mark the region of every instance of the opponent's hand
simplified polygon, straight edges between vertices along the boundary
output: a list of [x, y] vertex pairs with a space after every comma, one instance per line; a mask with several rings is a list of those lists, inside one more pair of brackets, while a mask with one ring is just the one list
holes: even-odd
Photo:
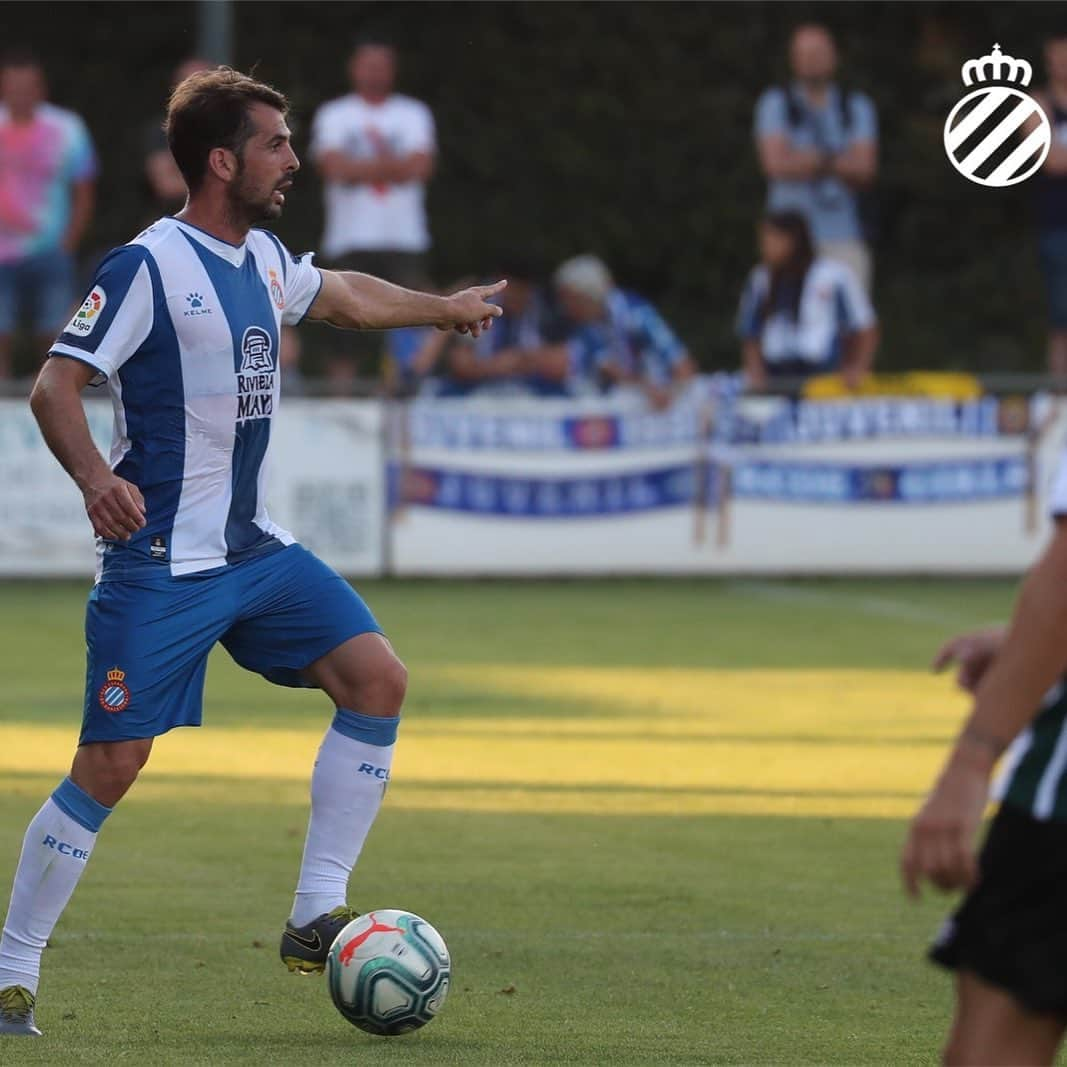
[[489, 302], [489, 298], [506, 288], [507, 281], [503, 280], [489, 286], [474, 286], [456, 293], [447, 298], [448, 310], [446, 319], [438, 325], [438, 329], [451, 330], [476, 337], [489, 328], [493, 319], [502, 315], [504, 311], [499, 305]]
[[970, 762], [958, 747], [950, 759], [934, 789], [910, 824], [908, 836], [901, 853], [900, 872], [904, 887], [910, 896], [917, 899], [924, 878], [943, 891], [972, 887], [978, 879], [974, 840], [989, 797], [989, 769], [981, 764]]
[[109, 540], [126, 541], [146, 525], [146, 514], [143, 496], [137, 487], [109, 471], [106, 475], [90, 483], [83, 491], [86, 510], [96, 535]]
[[946, 642], [938, 652], [932, 664], [932, 670], [938, 673], [954, 662], [958, 665], [956, 680], [959, 687], [969, 692], [974, 693], [986, 671], [993, 661], [1004, 641], [1007, 631], [1005, 626], [995, 626], [957, 636]]

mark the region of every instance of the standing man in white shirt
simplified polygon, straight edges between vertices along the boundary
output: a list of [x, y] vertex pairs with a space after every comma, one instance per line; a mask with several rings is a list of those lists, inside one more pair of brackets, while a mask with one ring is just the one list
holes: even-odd
[[[395, 93], [396, 51], [391, 45], [378, 41], [358, 41], [349, 60], [348, 70], [353, 92], [322, 105], [314, 118], [311, 153], [325, 186], [325, 229], [322, 252], [336, 268], [368, 272], [405, 286], [426, 285], [425, 256], [431, 244], [425, 209], [425, 187], [433, 172], [436, 148], [434, 120], [428, 107], [420, 101]], [[349, 384], [356, 376], [356, 358], [363, 353], [353, 347], [350, 338], [337, 337], [345, 341], [331, 355], [327, 372], [337, 385]]]

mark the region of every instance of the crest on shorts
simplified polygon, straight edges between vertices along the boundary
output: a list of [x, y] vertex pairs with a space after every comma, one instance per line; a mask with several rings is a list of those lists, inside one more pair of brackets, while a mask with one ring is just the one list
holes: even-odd
[[282, 285], [278, 278], [277, 273], [272, 269], [268, 269], [268, 274], [270, 282], [270, 291], [273, 302], [279, 310], [284, 309], [285, 305], [284, 292]]
[[117, 713], [123, 711], [130, 704], [131, 696], [129, 688], [124, 684], [125, 672], [117, 667], [107, 671], [107, 680], [98, 692], [98, 699], [102, 708], [109, 713]]

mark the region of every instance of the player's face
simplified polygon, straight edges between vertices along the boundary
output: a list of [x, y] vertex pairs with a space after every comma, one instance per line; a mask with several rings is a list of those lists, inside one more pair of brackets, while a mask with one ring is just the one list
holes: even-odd
[[361, 47], [354, 53], [350, 65], [350, 78], [357, 93], [372, 100], [386, 98], [391, 94], [395, 81], [395, 55], [392, 49], [387, 47], [366, 45]]
[[787, 263], [792, 253], [792, 239], [789, 234], [767, 223], [760, 226], [759, 238], [761, 259], [764, 264], [772, 268], [780, 267]]
[[791, 46], [791, 63], [794, 74], [800, 81], [821, 83], [831, 80], [835, 72], [837, 60], [834, 42], [827, 32], [819, 27], [808, 27], [797, 31]]
[[247, 140], [242, 152], [238, 174], [231, 184], [229, 195], [236, 214], [250, 222], [260, 222], [280, 217], [284, 206], [286, 193], [300, 164], [290, 142], [291, 133], [281, 112], [266, 105], [256, 103], [248, 113], [257, 131]]

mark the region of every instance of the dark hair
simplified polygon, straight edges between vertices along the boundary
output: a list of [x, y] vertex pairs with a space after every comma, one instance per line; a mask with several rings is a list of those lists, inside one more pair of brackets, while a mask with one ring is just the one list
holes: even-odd
[[799, 306], [805, 279], [815, 257], [810, 228], [806, 217], [799, 212], [784, 210], [765, 214], [764, 223], [785, 234], [792, 240], [792, 251], [786, 263], [780, 267], [770, 268], [770, 283], [764, 300], [759, 311], [759, 318], [762, 323], [774, 312], [784, 307], [795, 321], [799, 314]]
[[26, 46], [13, 46], [5, 50], [0, 57], [0, 69], [33, 67], [43, 69], [42, 64], [36, 52]]
[[285, 96], [271, 87], [233, 69], [224, 66], [191, 75], [175, 87], [169, 99], [164, 127], [170, 149], [190, 191], [195, 192], [204, 180], [209, 153], [216, 148], [227, 148], [240, 158], [245, 145], [255, 129], [249, 115], [250, 106], [259, 102], [286, 114], [290, 106]]

